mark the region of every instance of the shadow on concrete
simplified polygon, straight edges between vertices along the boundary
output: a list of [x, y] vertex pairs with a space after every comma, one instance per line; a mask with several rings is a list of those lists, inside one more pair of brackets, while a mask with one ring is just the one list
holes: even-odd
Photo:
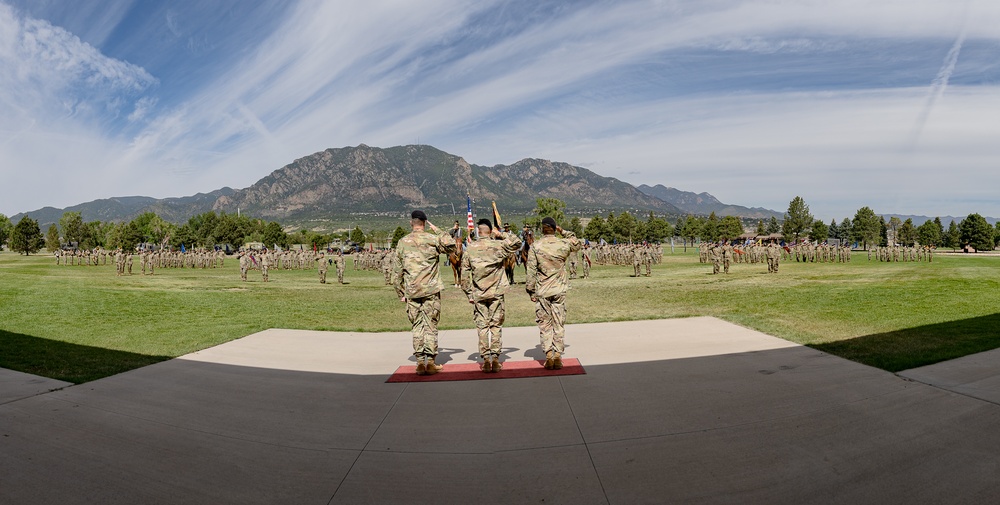
[[810, 347], [854, 361], [892, 372], [896, 372], [927, 365], [993, 349], [1000, 347], [1000, 313], [869, 335], [828, 343], [811, 345]]
[[0, 489], [1, 503], [413, 503], [415, 495], [443, 503], [631, 504], [636, 503], [842, 503], [847, 504], [988, 503], [1000, 492], [1000, 407], [930, 387], [802, 346], [692, 358], [587, 366], [587, 375], [492, 381], [386, 384], [384, 375], [354, 375], [243, 367], [178, 359], [0, 406], [0, 475], [17, 476]]
[[106, 377], [170, 359], [168, 356], [152, 356], [71, 343], [0, 330], [0, 367], [78, 384]]

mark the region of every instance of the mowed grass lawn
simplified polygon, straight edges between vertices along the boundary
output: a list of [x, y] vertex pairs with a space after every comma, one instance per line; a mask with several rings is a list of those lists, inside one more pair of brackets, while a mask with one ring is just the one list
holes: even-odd
[[[355, 271], [349, 260], [345, 286], [335, 283], [335, 270], [329, 270], [334, 283], [320, 284], [315, 270], [272, 270], [270, 283], [263, 283], [259, 272], [251, 272], [250, 282], [240, 281], [236, 259], [228, 259], [222, 269], [158, 269], [155, 276], [142, 276], [136, 263], [131, 277], [116, 277], [114, 266], [56, 266], [50, 255], [22, 256], [2, 252], [0, 260], [0, 367], [81, 383], [199, 350], [269, 328], [375, 332], [409, 330], [403, 307], [379, 273]], [[679, 252], [665, 255], [663, 264], [654, 266], [652, 277], [631, 277], [631, 266], [595, 266], [591, 278], [573, 280], [568, 298], [569, 323], [712, 316], [893, 372], [1000, 347], [1000, 311], [996, 310], [1000, 280], [1000, 257], [937, 254], [932, 263], [868, 263], [866, 254], [857, 252], [849, 264], [810, 264], [782, 262], [779, 274], [766, 274], [766, 265], [733, 264], [729, 275], [711, 275], [711, 265], [699, 264], [696, 254]], [[444, 290], [441, 329], [473, 328], [470, 307], [460, 290], [451, 286], [451, 270], [443, 267]], [[533, 307], [523, 290], [524, 270], [519, 268], [507, 304], [507, 326], [533, 326]]]

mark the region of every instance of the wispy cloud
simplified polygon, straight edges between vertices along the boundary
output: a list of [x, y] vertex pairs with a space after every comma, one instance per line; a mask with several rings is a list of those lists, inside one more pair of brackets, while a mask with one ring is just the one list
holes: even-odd
[[[564, 2], [430, 0], [419, 2], [305, 0], [258, 12], [238, 23], [243, 28], [274, 18], [274, 29], [223, 33], [190, 24], [199, 18], [222, 19], [233, 13], [201, 3], [149, 8], [154, 19], [135, 27], [160, 26], [164, 37], [177, 39], [188, 58], [138, 52], [132, 63], [106, 56], [65, 29], [17, 12], [0, 1], [0, 85], [11, 92], [0, 95], [0, 166], [83, 166], [116, 185], [80, 185], [62, 192], [45, 189], [45, 179], [19, 173], [18, 181], [33, 189], [0, 201], [8, 212], [129, 193], [175, 196], [227, 186], [242, 187], [297, 158], [322, 149], [364, 143], [381, 147], [423, 141], [488, 166], [534, 156], [587, 164], [597, 172], [637, 183], [661, 184], [713, 193], [724, 201], [781, 208], [798, 193], [817, 211], [843, 218], [846, 209], [883, 204], [884, 211], [961, 213], [963, 199], [983, 194], [984, 184], [967, 184], [961, 174], [983, 176], [1000, 152], [993, 144], [999, 129], [987, 116], [1000, 94], [994, 50], [1000, 49], [1000, 3], [982, 0], [957, 5], [953, 0], [849, 0]], [[78, 148], [76, 159], [37, 157], [32, 151], [53, 149], [70, 137]], [[920, 143], [913, 156], [901, 152], [913, 130], [918, 117]], [[939, 182], [941, 166], [951, 166], [950, 176]], [[142, 66], [156, 61], [156, 77]], [[135, 45], [141, 33], [121, 38]], [[249, 9], [237, 1], [226, 9]]]

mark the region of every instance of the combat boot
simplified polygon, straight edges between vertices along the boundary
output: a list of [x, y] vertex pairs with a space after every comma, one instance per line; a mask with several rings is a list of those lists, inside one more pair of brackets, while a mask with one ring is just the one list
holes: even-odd
[[546, 354], [546, 360], [544, 366], [545, 369], [552, 370], [553, 368], [554, 361], [553, 360], [553, 351], [547, 351]]
[[427, 368], [425, 363], [423, 359], [422, 358], [418, 358], [416, 368], [416, 375], [426, 375], [427, 373]]
[[432, 375], [438, 373], [443, 367], [443, 365], [435, 364], [433, 357], [427, 359], [426, 368], [426, 375]]
[[502, 365], [499, 360], [498, 357], [494, 356], [491, 363], [492, 367], [492, 371], [493, 373], [497, 373], [501, 371], [502, 369]]
[[554, 351], [552, 361], [552, 370], [560, 370], [563, 366], [560, 353]]
[[492, 372], [492, 363], [489, 357], [488, 356], [483, 358], [483, 362], [481, 366], [481, 370], [485, 373], [489, 373]]

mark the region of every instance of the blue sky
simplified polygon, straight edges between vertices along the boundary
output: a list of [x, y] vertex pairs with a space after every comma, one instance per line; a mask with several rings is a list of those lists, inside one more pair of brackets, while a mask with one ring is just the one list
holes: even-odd
[[658, 184], [715, 195], [723, 202], [785, 210], [793, 197], [802, 196], [818, 218], [842, 220], [866, 204], [879, 213], [1000, 216], [1000, 3], [993, 0], [808, 0], [478, 1], [0, 0], [0, 212], [9, 215], [46, 206], [62, 207], [113, 196], [184, 196], [228, 186], [241, 189], [296, 159], [330, 147], [429, 144], [480, 165], [509, 164], [530, 156], [571, 163], [634, 184]]

